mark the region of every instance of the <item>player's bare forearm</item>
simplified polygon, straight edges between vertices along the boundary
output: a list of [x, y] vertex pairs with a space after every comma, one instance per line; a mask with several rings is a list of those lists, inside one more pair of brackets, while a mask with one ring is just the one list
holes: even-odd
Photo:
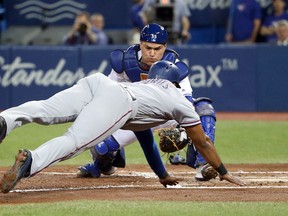
[[192, 127], [187, 127], [185, 128], [188, 135], [193, 142], [196, 148], [210, 165], [216, 169], [217, 168], [222, 164], [221, 160], [217, 153], [215, 148], [211, 141], [205, 134], [203, 130], [201, 125], [200, 124]]
[[219, 174], [220, 178], [220, 180], [227, 180], [227, 181], [237, 185], [241, 186], [245, 185], [242, 181], [234, 177], [227, 171], [220, 158], [214, 146], [209, 138], [205, 134], [202, 128], [201, 124], [194, 126], [185, 128], [188, 135], [193, 142], [196, 148], [201, 154], [204, 158], [212, 167], [216, 169]]

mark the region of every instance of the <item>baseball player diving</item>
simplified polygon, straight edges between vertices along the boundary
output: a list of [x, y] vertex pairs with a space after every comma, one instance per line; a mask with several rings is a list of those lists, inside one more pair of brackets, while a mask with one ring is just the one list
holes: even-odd
[[[209, 98], [193, 98], [191, 85], [188, 78], [189, 70], [186, 64], [178, 59], [178, 54], [173, 50], [167, 48], [168, 35], [166, 30], [161, 26], [155, 23], [152, 23], [145, 26], [142, 30], [140, 36], [140, 44], [131, 46], [126, 50], [116, 50], [111, 53], [110, 59], [112, 70], [108, 77], [117, 82], [136, 82], [147, 79], [149, 67], [158, 60], [166, 60], [175, 63], [179, 69], [181, 74], [180, 79], [180, 84], [183, 94], [195, 107], [196, 111], [200, 117], [201, 123], [205, 133], [209, 136], [212, 142], [214, 143], [215, 132], [216, 114]], [[93, 162], [79, 167], [77, 173], [78, 177], [100, 177], [101, 173], [107, 175], [113, 174], [116, 170], [115, 167], [125, 167], [125, 157], [124, 146], [131, 144], [136, 141], [136, 137], [132, 131], [119, 130], [91, 150]], [[210, 166], [206, 166], [206, 161], [193, 145], [188, 145], [186, 155], [186, 164], [197, 170], [195, 179], [201, 181], [207, 181], [217, 176], [217, 174]], [[172, 164], [182, 163], [183, 159], [177, 155], [169, 159]], [[175, 127], [177, 123], [173, 120], [159, 127]], [[108, 149], [118, 149], [119, 145], [121, 147], [118, 152], [114, 151], [108, 153]], [[152, 128], [154, 130], [159, 128]]]
[[[181, 74], [176, 64], [166, 61], [158, 61], [151, 66], [147, 80], [133, 83], [121, 83], [113, 81], [103, 74], [97, 73], [81, 79], [73, 86], [54, 95], [46, 100], [32, 101], [13, 107], [1, 112], [0, 119], [0, 130], [1, 140], [14, 129], [25, 124], [33, 122], [41, 124], [51, 124], [73, 122], [67, 132], [60, 136], [50, 140], [33, 150], [23, 149], [16, 155], [14, 165], [3, 176], [1, 182], [1, 192], [6, 193], [12, 190], [22, 178], [31, 177], [46, 168], [61, 161], [66, 160], [100, 143], [119, 129], [133, 130], [137, 138], [141, 140], [141, 146], [151, 168], [159, 178], [160, 183], [165, 186], [179, 184], [179, 179], [169, 175], [163, 163], [155, 142], [151, 128], [158, 126], [170, 120], [175, 120], [181, 127], [185, 128], [187, 134], [203, 157], [219, 174], [220, 180], [226, 180], [240, 186], [245, 185], [242, 181], [229, 173], [222, 162], [210, 138], [204, 133], [199, 116], [195, 111], [194, 107], [183, 95], [179, 84]], [[114, 98], [108, 101], [107, 98]]]

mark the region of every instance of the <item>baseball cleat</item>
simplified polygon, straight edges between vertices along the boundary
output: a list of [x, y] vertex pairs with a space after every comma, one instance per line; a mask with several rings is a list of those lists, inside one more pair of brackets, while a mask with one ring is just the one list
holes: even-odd
[[217, 171], [210, 165], [208, 164], [204, 164], [206, 165], [202, 165], [197, 168], [196, 169], [197, 172], [195, 178], [198, 181], [208, 181], [217, 177], [218, 175]]
[[99, 178], [101, 176], [101, 172], [98, 166], [95, 165], [95, 161], [94, 163], [87, 164], [83, 166], [78, 167], [78, 169], [77, 174], [76, 172], [77, 177], [84, 178]]
[[1, 190], [3, 193], [7, 193], [12, 190], [21, 179], [30, 175], [30, 169], [32, 161], [31, 151], [26, 150], [23, 149], [18, 151], [20, 152], [15, 156], [15, 160], [14, 164], [10, 170], [5, 173], [1, 181]]
[[172, 156], [174, 155], [170, 155], [169, 160], [172, 165], [178, 165], [180, 164], [185, 165], [186, 163], [185, 157], [184, 159], [182, 156], [181, 156], [177, 154], [176, 155]]
[[0, 116], [0, 145], [4, 139], [6, 135], [7, 130], [7, 126], [6, 122], [4, 118]]
[[113, 166], [109, 166], [104, 169], [101, 169], [101, 173], [104, 175], [111, 175], [115, 173], [117, 169], [117, 168]]

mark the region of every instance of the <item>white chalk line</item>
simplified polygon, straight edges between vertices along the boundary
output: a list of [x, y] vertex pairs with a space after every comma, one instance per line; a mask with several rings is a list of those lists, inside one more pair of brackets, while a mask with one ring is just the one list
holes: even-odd
[[[118, 170], [117, 173], [118, 176], [144, 176], [142, 177], [149, 176], [156, 176], [154, 173], [150, 172], [138, 172], [133, 171], [133, 173], [130, 171], [124, 171]], [[234, 172], [229, 172], [232, 174], [285, 174], [283, 175], [288, 174], [288, 171], [250, 171], [252, 172], [244, 171], [236, 171]], [[74, 175], [77, 173], [71, 172], [57, 172], [53, 171], [55, 172], [42, 172], [38, 174], [51, 175]], [[184, 175], [189, 174], [194, 175], [196, 174], [195, 170], [194, 172], [173, 172], [173, 171], [169, 173]], [[0, 171], [0, 173], [3, 173], [7, 171], [5, 171]]]
[[[64, 191], [92, 190], [100, 189], [127, 188], [144, 188], [142, 187], [149, 188], [162, 188], [162, 184], [144, 185], [139, 185], [131, 184], [129, 185], [106, 185], [100, 186], [80, 187], [58, 188], [52, 188], [30, 189], [19, 189], [10, 191], [13, 193], [18, 193], [39, 192]], [[236, 186], [217, 186], [213, 185], [209, 186], [197, 185], [181, 185], [181, 183], [175, 186], [167, 186], [168, 189], [209, 189], [213, 190], [218, 189], [240, 189], [238, 190], [247, 189], [288, 189], [288, 185], [278, 186], [240, 186], [242, 187]], [[253, 182], [259, 182], [266, 181], [275, 183], [280, 181], [283, 182], [288, 182], [288, 176], [274, 176], [276, 177], [267, 176], [264, 178], [257, 178], [257, 176], [242, 176], [241, 178], [246, 181]], [[136, 172], [118, 171], [117, 174], [113, 175], [115, 177], [119, 176], [122, 177], [136, 177], [153, 178], [153, 179], [158, 177], [152, 172]], [[241, 171], [239, 172], [230, 172], [233, 174], [251, 174], [255, 175], [260, 174], [288, 174], [288, 172], [279, 171], [265, 172], [245, 172]], [[66, 175], [68, 176], [75, 175], [75, 173], [50, 172], [42, 172], [38, 174], [47, 175]], [[195, 174], [195, 172], [175, 172], [175, 174], [191, 174]]]
[[[149, 176], [151, 175], [156, 176], [154, 173], [150, 172], [143, 172], [133, 171], [133, 173], [129, 171], [117, 171], [117, 175], [120, 176]], [[266, 172], [261, 171], [257, 172], [258, 171], [247, 172], [242, 171], [238, 171], [236, 172], [229, 172], [232, 174], [287, 174], [288, 176], [288, 171], [264, 171]], [[64, 172], [66, 173], [60, 172], [42, 172], [38, 174], [40, 174], [62, 175], [75, 175], [76, 171], [75, 173]], [[180, 172], [176, 171], [178, 172], [169, 172], [172, 173], [182, 175], [190, 174], [192, 175], [197, 173], [195, 172]]]
[[[124, 188], [144, 188], [142, 187], [149, 188], [147, 187], [154, 188], [162, 188], [162, 186], [158, 184], [156, 185], [144, 185], [146, 186], [140, 185], [111, 185], [101, 186], [81, 187], [60, 188], [52, 188], [32, 189], [24, 189], [20, 190], [20, 189], [10, 191], [10, 193], [19, 193], [38, 192], [42, 192], [63, 191], [69, 191], [90, 190], [103, 189]], [[211, 190], [220, 189], [237, 189], [241, 190], [246, 189], [288, 189], [288, 186], [236, 186], [184, 186], [178, 185], [176, 186], [167, 186], [168, 189], [207, 189]]]
[[[247, 176], [241, 176], [241, 178], [251, 182], [265, 182], [263, 181], [270, 182], [280, 182], [278, 181], [284, 182], [288, 182], [288, 172], [277, 171], [269, 172], [247, 172], [243, 173], [242, 171], [240, 172], [230, 172], [234, 175], [240, 174], [244, 174]], [[116, 172], [118, 173], [112, 176], [117, 177], [117, 176], [121, 177], [143, 177], [149, 179], [157, 179], [158, 177], [152, 172], [128, 172], [122, 171], [120, 172]], [[191, 178], [191, 174], [192, 176], [196, 174], [196, 172], [177, 172], [173, 173], [172, 171], [172, 174], [179, 175], [185, 175], [184, 179], [187, 178]], [[42, 172], [42, 174], [47, 175], [75, 175], [75, 173], [71, 173], [51, 172]], [[256, 174], [260, 175], [262, 174], [273, 175], [277, 174], [279, 176], [264, 176], [260, 178], [256, 176], [258, 175]], [[249, 175], [246, 174], [251, 174]]]

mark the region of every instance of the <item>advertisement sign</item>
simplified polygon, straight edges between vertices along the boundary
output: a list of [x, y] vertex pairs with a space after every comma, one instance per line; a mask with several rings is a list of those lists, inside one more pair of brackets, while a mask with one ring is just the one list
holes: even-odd
[[[288, 111], [287, 88], [288, 72], [287, 74], [288, 63], [286, 60], [287, 52], [286, 47], [269, 46], [232, 46], [216, 45], [210, 46], [181, 46], [173, 48], [179, 53], [181, 59], [189, 66], [189, 78], [193, 91], [193, 97], [208, 97], [212, 99], [216, 110], [221, 111]], [[88, 75], [95, 73], [101, 73], [108, 75], [111, 70], [109, 55], [115, 49], [124, 49], [128, 46], [111, 46], [103, 47], [81, 46], [77, 47], [55, 46], [13, 46], [11, 47], [7, 46], [0, 49], [0, 91], [1, 95], [0, 106], [0, 110], [31, 100], [45, 99], [60, 91], [73, 85], [80, 79]]]

